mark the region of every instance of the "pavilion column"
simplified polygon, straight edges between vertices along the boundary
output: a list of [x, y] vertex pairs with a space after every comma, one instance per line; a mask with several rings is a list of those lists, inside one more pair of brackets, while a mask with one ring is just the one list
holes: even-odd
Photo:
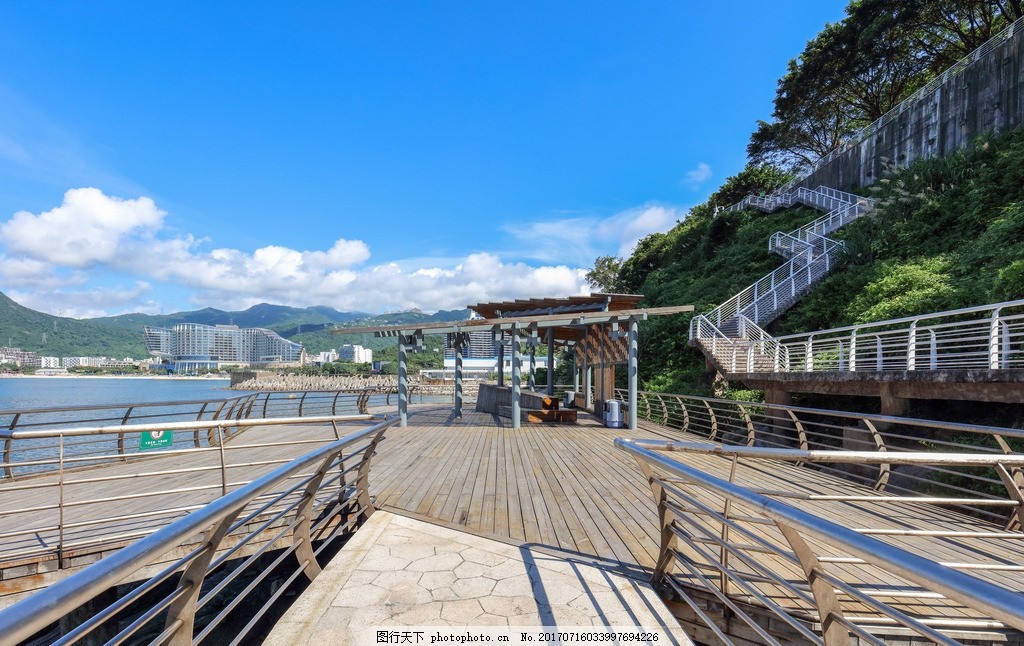
[[455, 416], [461, 418], [463, 405], [463, 356], [464, 348], [467, 343], [469, 338], [467, 334], [461, 333], [457, 333], [453, 335], [453, 346], [455, 353]]
[[498, 360], [497, 385], [500, 387], [504, 386], [504, 365], [505, 357], [504, 334], [501, 332], [496, 332], [499, 344], [498, 353]]
[[536, 353], [536, 337], [532, 336], [530, 340], [528, 384], [528, 389], [532, 392], [535, 388]]
[[637, 405], [638, 383], [638, 320], [630, 317], [628, 331], [628, 401], [629, 429], [636, 430], [637, 426]]
[[398, 339], [398, 404], [400, 423], [401, 428], [407, 426], [408, 420], [408, 386], [407, 363], [407, 337], [399, 332]]
[[553, 364], [554, 354], [554, 331], [552, 327], [547, 330], [547, 388], [547, 395], [552, 396], [554, 395], [554, 368]]
[[511, 399], [512, 429], [518, 429], [521, 425], [520, 401], [521, 377], [521, 367], [522, 359], [519, 344], [519, 330], [518, 325], [513, 324], [512, 329], [512, 365], [511, 388]]

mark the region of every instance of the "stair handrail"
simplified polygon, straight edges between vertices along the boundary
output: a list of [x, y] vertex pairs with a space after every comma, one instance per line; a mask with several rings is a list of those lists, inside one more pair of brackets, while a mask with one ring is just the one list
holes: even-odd
[[761, 355], [773, 357], [773, 372], [788, 372], [789, 362], [789, 349], [780, 343], [751, 319], [739, 313], [740, 327], [740, 336], [748, 339], [749, 347], [748, 364], [748, 372], [754, 364], [753, 355], [755, 348], [760, 351]]
[[959, 369], [981, 369], [998, 370], [1024, 367], [1024, 299], [997, 303], [775, 337], [776, 341], [789, 349], [794, 371], [798, 365], [800, 371], [869, 371]]

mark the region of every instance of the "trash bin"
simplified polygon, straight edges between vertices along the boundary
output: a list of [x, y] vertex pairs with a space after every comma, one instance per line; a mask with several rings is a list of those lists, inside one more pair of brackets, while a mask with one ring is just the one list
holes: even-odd
[[606, 400], [604, 404], [605, 408], [604, 418], [605, 426], [609, 428], [622, 428], [623, 424], [623, 417], [622, 413], [623, 407], [623, 402], [619, 400]]
[[565, 408], [572, 408], [575, 406], [575, 402], [576, 392], [572, 391], [565, 391], [564, 394], [563, 404]]

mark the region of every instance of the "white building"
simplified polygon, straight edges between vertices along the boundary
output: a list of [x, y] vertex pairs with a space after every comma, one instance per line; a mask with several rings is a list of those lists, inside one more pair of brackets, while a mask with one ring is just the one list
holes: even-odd
[[337, 361], [339, 357], [339, 355], [336, 349], [332, 349], [328, 351], [321, 352], [311, 361], [314, 363], [321, 364], [321, 365], [332, 362]]
[[53, 369], [60, 368], [60, 359], [57, 357], [53, 357], [45, 356], [41, 358], [41, 367], [45, 369], [49, 368]]
[[365, 348], [359, 345], [346, 344], [342, 346], [338, 353], [339, 360], [357, 363], [372, 363], [373, 359], [373, 353], [371, 349]]

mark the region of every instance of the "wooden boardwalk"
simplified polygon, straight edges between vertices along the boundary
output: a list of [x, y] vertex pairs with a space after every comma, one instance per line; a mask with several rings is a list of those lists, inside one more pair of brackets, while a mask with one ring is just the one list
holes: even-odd
[[[644, 421], [636, 431], [604, 428], [597, 419], [583, 414], [578, 424], [552, 425], [527, 424], [513, 430], [508, 419], [467, 411], [461, 419], [452, 418], [450, 406], [413, 406], [407, 428], [390, 427], [372, 460], [370, 475], [371, 492], [378, 507], [418, 519], [595, 565], [635, 578], [649, 577], [657, 557], [660, 532], [652, 494], [635, 460], [612, 444], [617, 437], [699, 440], [693, 436]], [[64, 553], [71, 566], [81, 566], [221, 495], [220, 455], [218, 449], [180, 455], [147, 456], [69, 474], [65, 481], [65, 501], [97, 501], [65, 508], [64, 523], [79, 526], [64, 533], [82, 548]], [[984, 537], [901, 534], [907, 530], [978, 530], [979, 521], [926, 504], [795, 500], [790, 497], [782, 500], [852, 528], [879, 528], [895, 532], [880, 539], [939, 561], [964, 567], [974, 575], [1024, 592], [1024, 563], [1020, 531]], [[0, 483], [0, 533], [18, 537], [0, 539], [0, 595], [38, 588], [59, 578], [52, 556], [30, 556], [56, 541], [56, 483], [53, 475]], [[335, 437], [330, 425], [252, 428], [229, 443], [229, 490]], [[740, 460], [733, 480], [746, 487], [775, 492], [882, 495], [817, 471], [779, 462]], [[900, 599], [902, 607], [931, 615], [938, 608], [948, 617], [974, 618], [974, 612], [924, 595]], [[678, 453], [672, 457], [719, 477], [729, 479], [731, 459], [721, 456]], [[891, 577], [878, 570], [849, 565], [849, 580], [876, 586], [889, 585]], [[129, 517], [110, 524], [80, 524], [109, 516]], [[705, 503], [720, 509], [723, 501], [705, 493]], [[822, 555], [843, 557], [827, 546], [820, 546]], [[0, 596], [0, 608], [11, 602]]]
[[[637, 431], [604, 428], [595, 417], [583, 416], [577, 425], [526, 425], [514, 431], [507, 420], [480, 413], [466, 413], [462, 419], [450, 419], [450, 408], [414, 410], [408, 427], [390, 429], [372, 464], [371, 489], [380, 507], [487, 536], [585, 558], [632, 576], [649, 577], [657, 556], [660, 533], [652, 493], [635, 460], [612, 445], [616, 437], [700, 441], [696, 436], [642, 421]], [[1024, 592], [1024, 533], [991, 528], [997, 536], [932, 536], [930, 532], [978, 532], [978, 520], [933, 505], [903, 502], [810, 501], [784, 497], [780, 500], [853, 529], [883, 530], [877, 539], [954, 566], [1004, 587]], [[733, 481], [757, 490], [803, 494], [882, 496], [886, 495], [814, 470], [787, 463], [761, 460], [740, 460]], [[854, 584], [896, 591], [890, 601], [915, 614], [971, 620], [979, 616], [974, 610], [927, 594], [908, 594], [887, 572], [868, 566], [837, 563], [828, 566]], [[731, 459], [722, 456], [676, 453], [671, 457], [723, 479], [730, 479]], [[842, 558], [846, 555], [827, 545], [815, 544], [820, 556]], [[705, 492], [700, 494], [712, 508], [723, 509], [724, 498]], [[797, 568], [788, 563], [775, 563], [795, 580], [803, 579]], [[778, 539], [776, 528], [754, 525], [753, 532]]]
[[[415, 409], [408, 427], [388, 430], [371, 467], [371, 491], [379, 505], [476, 533], [598, 558], [609, 564], [637, 574], [652, 567], [657, 556], [659, 531], [651, 493], [634, 459], [613, 446], [614, 439], [630, 432], [605, 428], [595, 418], [583, 414], [576, 425], [527, 425], [514, 431], [508, 420], [484, 413], [466, 412], [461, 420], [450, 418], [450, 408]], [[643, 436], [667, 439], [679, 436], [654, 427], [644, 430]]]

